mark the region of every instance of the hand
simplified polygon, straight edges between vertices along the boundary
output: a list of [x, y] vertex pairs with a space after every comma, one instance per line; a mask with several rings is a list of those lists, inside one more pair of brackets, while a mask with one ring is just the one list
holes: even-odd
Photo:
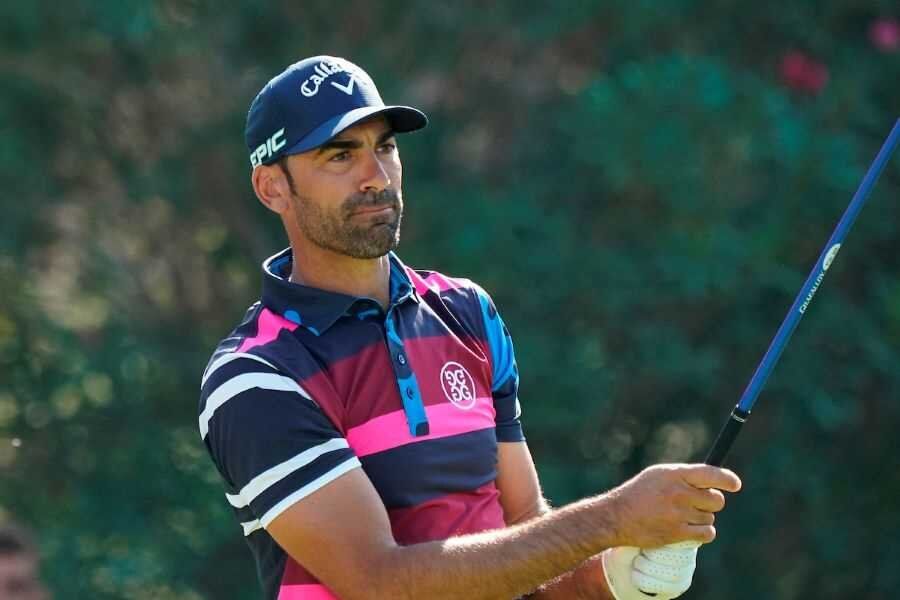
[[656, 549], [643, 550], [633, 547], [618, 547], [609, 549], [602, 554], [604, 572], [609, 590], [616, 600], [670, 600], [683, 594], [690, 587], [695, 569], [698, 543], [694, 542], [683, 542]]
[[609, 493], [612, 502], [616, 533], [616, 546], [629, 546], [641, 548], [658, 548], [665, 545], [688, 540], [707, 543], [715, 539], [714, 513], [724, 509], [725, 497], [721, 490], [736, 492], [741, 488], [741, 481], [732, 471], [707, 465], [668, 464], [651, 466]]

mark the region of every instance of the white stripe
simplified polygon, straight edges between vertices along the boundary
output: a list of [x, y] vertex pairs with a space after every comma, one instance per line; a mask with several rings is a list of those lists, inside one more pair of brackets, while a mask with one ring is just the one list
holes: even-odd
[[278, 516], [287, 509], [298, 501], [316, 491], [345, 473], [353, 469], [362, 466], [357, 457], [353, 456], [333, 469], [299, 489], [284, 499], [266, 512], [260, 519], [263, 526], [266, 527]]
[[264, 364], [277, 371], [278, 369], [272, 364], [260, 357], [249, 353], [227, 353], [217, 359], [209, 366], [202, 378], [201, 389], [208, 379], [217, 369], [231, 361], [240, 358], [247, 358]]
[[243, 529], [244, 537], [248, 536], [252, 533], [262, 528], [262, 525], [258, 519], [253, 521], [241, 523]]
[[260, 494], [271, 486], [280, 481], [292, 473], [309, 464], [319, 457], [329, 452], [349, 447], [348, 442], [343, 438], [335, 438], [310, 448], [275, 466], [268, 469], [255, 477], [241, 489], [237, 495], [226, 494], [229, 503], [236, 508], [242, 508], [247, 506]]
[[206, 405], [199, 417], [199, 426], [202, 440], [208, 433], [209, 422], [216, 410], [231, 398], [245, 391], [255, 388], [277, 391], [293, 391], [308, 399], [312, 400], [306, 391], [302, 389], [296, 381], [287, 377], [274, 374], [252, 373], [245, 373], [231, 379], [221, 385], [207, 397]]

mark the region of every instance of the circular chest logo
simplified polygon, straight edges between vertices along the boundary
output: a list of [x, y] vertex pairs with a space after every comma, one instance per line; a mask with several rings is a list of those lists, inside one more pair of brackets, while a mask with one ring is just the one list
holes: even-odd
[[471, 409], [475, 404], [476, 397], [474, 380], [467, 370], [460, 364], [456, 362], [450, 361], [443, 366], [440, 376], [443, 390], [449, 401], [458, 408], [465, 410]]

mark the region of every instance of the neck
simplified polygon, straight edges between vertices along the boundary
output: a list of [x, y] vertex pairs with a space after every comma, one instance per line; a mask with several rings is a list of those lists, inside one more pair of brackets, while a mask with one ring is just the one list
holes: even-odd
[[290, 278], [293, 282], [324, 290], [374, 299], [386, 310], [389, 303], [389, 288], [390, 266], [388, 255], [373, 259], [358, 259], [339, 254], [308, 243], [298, 242], [291, 244], [294, 260]]

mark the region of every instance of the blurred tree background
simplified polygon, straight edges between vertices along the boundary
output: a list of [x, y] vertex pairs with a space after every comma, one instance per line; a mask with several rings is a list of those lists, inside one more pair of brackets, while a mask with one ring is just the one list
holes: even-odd
[[[370, 70], [386, 100], [420, 106], [432, 117], [429, 129], [401, 139], [407, 209], [401, 254], [409, 264], [475, 279], [493, 294], [517, 342], [526, 430], [547, 494], [556, 505], [611, 487], [651, 462], [699, 460], [747, 381], [900, 109], [900, 10], [895, 0], [736, 3], [718, 0], [534, 2], [362, 1], [340, 3], [183, 0], [11, 2], [0, 5], [0, 190], [0, 510], [37, 530], [57, 599], [257, 598], [254, 566], [196, 430], [199, 378], [210, 352], [258, 296], [260, 260], [287, 245], [279, 223], [253, 197], [243, 136], [245, 112], [257, 90], [286, 65], [312, 53], [343, 55]], [[703, 549], [690, 598], [890, 598], [900, 586], [900, 473], [895, 435], [900, 417], [900, 157], [894, 156], [774, 375], [730, 460], [746, 484], [719, 519], [719, 540]]]

